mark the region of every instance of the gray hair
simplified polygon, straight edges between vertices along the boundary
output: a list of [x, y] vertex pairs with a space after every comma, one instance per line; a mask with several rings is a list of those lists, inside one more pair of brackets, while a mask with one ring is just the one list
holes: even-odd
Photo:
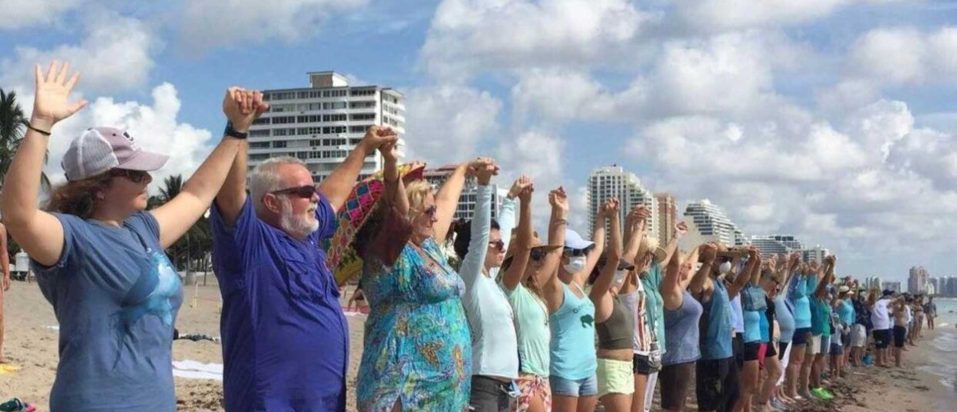
[[257, 215], [265, 211], [265, 207], [263, 203], [263, 198], [265, 194], [272, 191], [281, 189], [279, 186], [281, 178], [279, 172], [279, 168], [284, 165], [291, 164], [299, 165], [306, 167], [305, 163], [301, 160], [297, 158], [288, 156], [280, 156], [267, 159], [255, 167], [249, 175], [249, 188], [255, 210]]

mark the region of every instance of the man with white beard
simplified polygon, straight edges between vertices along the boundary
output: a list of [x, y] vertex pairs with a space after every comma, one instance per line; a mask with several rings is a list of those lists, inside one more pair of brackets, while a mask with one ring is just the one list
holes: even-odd
[[[346, 200], [355, 183], [364, 161], [384, 144], [396, 143], [396, 135], [391, 129], [373, 126], [346, 159], [317, 186], [302, 161], [290, 157], [272, 158], [257, 166], [249, 176], [249, 196], [245, 192], [247, 145], [241, 149], [212, 208], [211, 222], [214, 241], [213, 264], [223, 298], [221, 325], [224, 362], [224, 397], [226, 411], [345, 411], [348, 345], [348, 326], [339, 303], [339, 292], [319, 242], [332, 236], [336, 228], [335, 213]], [[246, 130], [233, 130], [242, 136]]]

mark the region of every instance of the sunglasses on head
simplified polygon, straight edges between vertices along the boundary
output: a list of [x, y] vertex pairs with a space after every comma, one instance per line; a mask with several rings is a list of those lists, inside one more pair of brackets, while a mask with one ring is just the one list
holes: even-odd
[[499, 240], [489, 242], [489, 246], [499, 251], [504, 251], [505, 245], [503, 240], [499, 239]]
[[113, 177], [122, 177], [127, 179], [135, 183], [141, 183], [151, 177], [148, 172], [142, 171], [124, 169], [120, 169], [111, 169], [108, 174]]
[[295, 195], [301, 198], [312, 198], [316, 194], [317, 190], [314, 185], [306, 185], [302, 186], [294, 187], [269, 192], [276, 195], [284, 194], [285, 195]]

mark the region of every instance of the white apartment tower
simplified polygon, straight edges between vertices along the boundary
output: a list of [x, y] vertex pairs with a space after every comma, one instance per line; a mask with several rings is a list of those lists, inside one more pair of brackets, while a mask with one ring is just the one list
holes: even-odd
[[[312, 86], [303, 88], [264, 90], [264, 99], [270, 103], [270, 110], [254, 122], [249, 133], [249, 167], [252, 168], [270, 157], [291, 156], [304, 161], [317, 182], [328, 176], [348, 155], [360, 141], [369, 127], [373, 125], [389, 126], [402, 135], [405, 126], [403, 95], [392, 89], [373, 85], [367, 86], [350, 86], [343, 75], [330, 71], [308, 73]], [[365, 159], [359, 178], [367, 177], [382, 168], [382, 157], [377, 153]]]
[[[750, 243], [760, 250], [761, 254], [766, 257], [775, 254], [789, 253], [797, 251], [801, 251], [805, 261], [808, 261], [808, 253], [803, 253], [804, 245], [792, 235], [770, 234], [772, 235], [751, 236]], [[823, 262], [823, 257], [817, 261]]]
[[[588, 186], [588, 206], [589, 230], [593, 232], [596, 218], [600, 209], [606, 200], [612, 197], [617, 197], [621, 203], [619, 213], [622, 224], [624, 224], [626, 216], [632, 208], [643, 205], [652, 213], [648, 219], [645, 232], [647, 236], [659, 238], [659, 204], [652, 192], [645, 189], [636, 175], [630, 172], [626, 172], [621, 166], [614, 165], [595, 169], [589, 177]], [[590, 233], [581, 235], [588, 238]]]
[[698, 202], [693, 202], [688, 204], [684, 213], [685, 221], [690, 221], [694, 225], [689, 225], [690, 229], [698, 231], [694, 235], [702, 241], [718, 241], [725, 245], [734, 245], [737, 243], [735, 234], [737, 227], [728, 217], [720, 207], [712, 203], [708, 199], [704, 199]]

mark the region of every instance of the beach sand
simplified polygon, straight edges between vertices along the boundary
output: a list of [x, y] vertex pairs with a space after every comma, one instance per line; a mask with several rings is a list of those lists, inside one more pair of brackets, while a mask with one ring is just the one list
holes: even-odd
[[[36, 284], [15, 281], [5, 296], [6, 339], [4, 353], [10, 365], [20, 367], [16, 372], [0, 373], [0, 397], [4, 400], [15, 397], [37, 405], [40, 411], [46, 410], [57, 363], [57, 338], [56, 321], [50, 305], [43, 297]], [[927, 343], [913, 348], [906, 353], [907, 367], [899, 370], [854, 369], [846, 380], [835, 387], [834, 391], [839, 397], [831, 403], [810, 402], [795, 410], [816, 411], [842, 410], [852, 412], [877, 411], [932, 411], [957, 410], [957, 399], [952, 391], [940, 384], [940, 377], [916, 369], [933, 361], [933, 347]], [[208, 286], [186, 287], [184, 291], [184, 303], [180, 311], [177, 326], [181, 333], [219, 335], [219, 296], [214, 277], [210, 276]], [[187, 379], [176, 377], [176, 394], [180, 411], [222, 411], [222, 385], [220, 381]], [[206, 363], [222, 363], [221, 347], [217, 342], [178, 340], [173, 344], [173, 359], [179, 361], [188, 359]], [[347, 399], [350, 411], [355, 410], [355, 378], [361, 354], [364, 315], [349, 315], [348, 319], [350, 328], [351, 346]], [[343, 297], [343, 307], [351, 292], [351, 288]], [[929, 341], [933, 336], [930, 331], [923, 342]], [[693, 407], [693, 399], [689, 399], [689, 407]], [[199, 290], [194, 301], [194, 290]]]

